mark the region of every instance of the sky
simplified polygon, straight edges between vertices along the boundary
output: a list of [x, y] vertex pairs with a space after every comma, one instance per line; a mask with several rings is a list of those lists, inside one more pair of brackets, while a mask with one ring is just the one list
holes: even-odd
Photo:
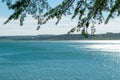
[[[3, 25], [3, 24], [12, 13], [12, 11], [10, 10], [8, 10], [7, 5], [6, 7], [5, 3], [1, 3], [0, 1], [0, 36], [10, 36], [25, 35], [34, 35], [49, 34], [57, 35], [62, 34], [66, 34], [71, 28], [76, 26], [77, 24], [77, 19], [71, 20], [71, 16], [63, 16], [61, 20], [58, 25], [55, 25], [56, 19], [51, 20], [45, 24], [41, 26], [40, 30], [37, 31], [36, 29], [37, 27], [37, 21], [30, 16], [28, 16], [25, 20], [24, 25], [22, 26], [19, 25], [19, 20], [15, 21], [11, 21], [11, 22], [5, 25]], [[96, 25], [96, 34], [99, 34], [109, 32], [119, 33], [120, 31], [120, 19], [118, 18], [114, 18], [116, 19], [113, 19], [107, 24]], [[61, 0], [48, 0], [51, 2], [49, 2], [53, 7], [63, 1]], [[77, 32], [74, 33], [79, 34], [80, 32], [77, 33]], [[90, 30], [87, 32], [90, 33]]]

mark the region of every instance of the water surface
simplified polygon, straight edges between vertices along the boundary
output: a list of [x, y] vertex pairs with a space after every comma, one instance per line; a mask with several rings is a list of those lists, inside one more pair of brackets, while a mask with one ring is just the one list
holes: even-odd
[[52, 41], [44, 42], [46, 41], [38, 42], [33, 41], [31, 42], [27, 42], [23, 41], [19, 42], [15, 41], [17, 42], [0, 42], [0, 80], [119, 80], [120, 78], [120, 41], [55, 41], [57, 42]]

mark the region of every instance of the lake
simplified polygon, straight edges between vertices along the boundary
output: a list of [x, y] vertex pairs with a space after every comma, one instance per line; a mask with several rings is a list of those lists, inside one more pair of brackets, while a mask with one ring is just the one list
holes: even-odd
[[0, 42], [0, 80], [119, 80], [120, 78], [120, 41], [28, 41], [30, 42], [24, 41], [14, 41], [9, 42], [5, 41], [7, 42]]

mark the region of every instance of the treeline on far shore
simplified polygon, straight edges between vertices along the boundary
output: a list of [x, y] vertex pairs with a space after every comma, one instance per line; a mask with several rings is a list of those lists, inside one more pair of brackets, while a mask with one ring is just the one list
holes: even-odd
[[0, 40], [120, 40], [120, 33], [108, 33], [104, 34], [100, 34], [92, 35], [88, 35], [88, 37], [86, 38], [84, 37], [80, 34], [70, 34], [56, 35], [43, 35], [29, 36], [0, 36]]

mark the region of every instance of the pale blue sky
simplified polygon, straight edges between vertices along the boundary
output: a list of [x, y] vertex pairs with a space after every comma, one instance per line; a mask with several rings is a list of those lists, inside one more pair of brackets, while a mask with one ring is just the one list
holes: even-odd
[[[59, 24], [57, 25], [55, 25], [55, 21], [57, 20], [54, 19], [48, 22], [46, 23], [48, 24], [42, 25], [40, 30], [36, 31], [37, 24], [36, 20], [35, 20], [29, 16], [25, 19], [24, 25], [22, 26], [19, 25], [19, 21], [12, 21], [9, 23], [5, 25], [3, 25], [3, 24], [7, 18], [8, 18], [11, 13], [12, 15], [12, 11], [8, 10], [5, 4], [0, 2], [0, 36], [15, 35], [33, 35], [48, 34], [66, 34], [71, 28], [76, 26], [77, 24], [77, 20], [75, 19], [73, 20], [72, 21], [70, 16], [65, 16], [67, 17], [63, 16], [63, 17]], [[96, 25], [96, 28], [97, 32], [95, 33], [99, 33], [114, 32], [120, 32], [120, 19], [118, 18], [115, 19], [109, 22], [109, 24], [105, 25], [104, 24], [98, 25]], [[60, 3], [61, 2], [63, 1], [61, 0], [49, 0], [50, 5], [54, 6]], [[90, 34], [90, 31], [89, 32]]]

